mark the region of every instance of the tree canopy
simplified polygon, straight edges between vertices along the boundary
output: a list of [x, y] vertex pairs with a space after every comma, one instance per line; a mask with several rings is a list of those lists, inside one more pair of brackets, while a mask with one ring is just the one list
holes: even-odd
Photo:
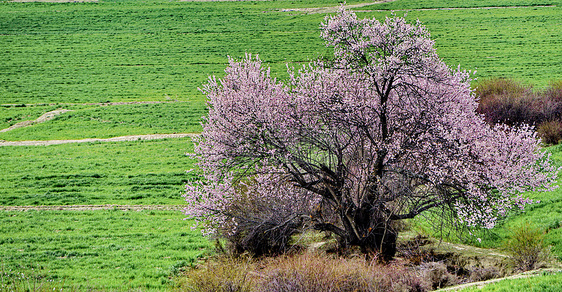
[[[374, 19], [358, 19], [354, 13], [343, 8], [337, 15], [326, 18], [321, 25], [321, 36], [334, 51], [333, 59], [316, 61], [298, 70], [291, 69], [289, 81], [282, 82], [273, 78], [257, 56], [248, 55], [240, 61], [230, 58], [225, 77], [219, 80], [212, 77], [202, 90], [208, 97], [209, 110], [196, 151], [206, 180], [186, 186], [187, 215], [207, 224], [208, 231], [220, 230], [224, 234], [247, 236], [252, 228], [262, 227], [265, 231], [310, 228], [335, 234], [342, 246], [359, 245], [366, 251], [378, 251], [387, 257], [393, 257], [397, 232], [393, 226], [393, 221], [412, 218], [423, 212], [437, 210], [456, 219], [457, 223], [469, 226], [490, 228], [512, 208], [522, 208], [531, 201], [521, 194], [526, 191], [551, 189], [557, 173], [531, 127], [490, 126], [476, 110], [478, 103], [470, 84], [471, 72], [450, 68], [438, 57], [428, 31], [420, 22], [409, 24], [403, 17], [391, 16], [382, 21]], [[242, 208], [252, 205], [252, 211]]]

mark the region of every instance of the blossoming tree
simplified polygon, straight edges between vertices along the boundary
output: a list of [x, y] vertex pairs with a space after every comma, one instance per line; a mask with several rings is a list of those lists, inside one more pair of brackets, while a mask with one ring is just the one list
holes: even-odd
[[[283, 83], [271, 77], [268, 69], [263, 67], [258, 57], [247, 56], [241, 62], [231, 59], [224, 78], [218, 81], [213, 76], [203, 90], [208, 96], [209, 111], [196, 150], [206, 180], [188, 185], [185, 197], [188, 203], [185, 214], [206, 224], [209, 233], [221, 227], [223, 232], [235, 233], [245, 221], [266, 228], [259, 232], [284, 228], [309, 228], [334, 234], [342, 246], [359, 246], [365, 251], [379, 251], [388, 259], [394, 255], [397, 232], [393, 227], [394, 221], [412, 218], [425, 211], [442, 210], [464, 225], [492, 228], [497, 219], [515, 207], [522, 208], [531, 201], [521, 196], [524, 191], [551, 189], [557, 173], [546, 154], [541, 151], [533, 129], [528, 127], [489, 126], [477, 112], [477, 101], [470, 86], [470, 73], [452, 69], [439, 59], [428, 31], [421, 23], [410, 24], [400, 17], [393, 16], [382, 22], [374, 19], [358, 19], [355, 14], [342, 8], [336, 16], [328, 17], [321, 26], [321, 35], [334, 50], [333, 60], [314, 62], [298, 71], [290, 70], [290, 79]], [[261, 206], [246, 216], [233, 202], [249, 202]]]

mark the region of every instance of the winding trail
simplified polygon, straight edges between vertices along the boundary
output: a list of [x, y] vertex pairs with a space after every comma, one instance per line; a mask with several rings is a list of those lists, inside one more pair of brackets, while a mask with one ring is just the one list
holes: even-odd
[[73, 110], [61, 109], [56, 109], [58, 110], [51, 111], [44, 114], [35, 120], [31, 121], [26, 121], [20, 122], [11, 126], [8, 128], [0, 130], [0, 133], [10, 131], [15, 129], [29, 126], [38, 123], [42, 123], [53, 119], [57, 116], [66, 112], [72, 111]]

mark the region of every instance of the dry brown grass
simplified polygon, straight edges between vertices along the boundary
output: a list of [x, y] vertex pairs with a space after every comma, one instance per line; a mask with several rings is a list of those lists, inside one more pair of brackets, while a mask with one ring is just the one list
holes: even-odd
[[243, 257], [239, 258], [228, 257], [218, 258], [208, 262], [195, 269], [186, 271], [179, 282], [179, 291], [244, 291], [293, 292], [300, 291], [315, 292], [334, 291], [427, 291], [432, 288], [432, 283], [427, 282], [421, 277], [422, 273], [416, 269], [397, 262], [385, 265], [366, 260], [362, 257], [344, 258], [324, 254], [308, 253], [266, 258], [255, 260]]

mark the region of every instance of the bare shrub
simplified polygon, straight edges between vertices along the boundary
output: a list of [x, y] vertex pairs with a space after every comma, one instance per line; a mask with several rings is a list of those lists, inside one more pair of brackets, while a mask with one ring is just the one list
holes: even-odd
[[520, 95], [527, 92], [530, 89], [519, 82], [510, 79], [502, 78], [491, 78], [479, 82], [476, 87], [476, 94], [483, 100], [487, 99], [493, 96], [504, 95]]
[[312, 292], [319, 291], [427, 291], [429, 287], [413, 270], [399, 264], [380, 265], [373, 262], [369, 262], [362, 258], [340, 258], [306, 254], [297, 256], [278, 258], [269, 263], [263, 272], [265, 280], [257, 291], [282, 291], [286, 292], [297, 291], [308, 291]]
[[538, 265], [547, 261], [551, 258], [550, 249], [544, 241], [544, 237], [545, 233], [539, 228], [532, 226], [528, 223], [511, 228], [511, 237], [503, 243], [503, 248], [510, 256], [513, 265], [515, 269], [523, 271], [533, 270], [538, 267]]
[[546, 89], [543, 94], [551, 100], [556, 100], [554, 101], [562, 102], [562, 80], [557, 80], [559, 81], [551, 81]]
[[509, 79], [496, 78], [486, 80], [479, 83], [476, 90], [476, 94], [480, 99], [478, 112], [484, 115], [487, 122], [491, 124], [502, 123], [510, 125], [514, 125], [527, 124], [535, 126], [539, 135], [545, 144], [557, 144], [562, 138], [562, 81], [552, 81], [545, 90], [534, 92], [532, 87]]
[[204, 264], [199, 266], [195, 269], [187, 269], [177, 285], [181, 287], [181, 291], [214, 292], [236, 292], [253, 291], [254, 284], [248, 275], [253, 268], [253, 262], [247, 258], [223, 257], [208, 261]]
[[424, 263], [419, 267], [422, 273], [424, 279], [430, 283], [433, 289], [441, 288], [458, 284], [460, 280], [457, 276], [451, 273], [447, 270], [447, 266], [441, 262], [430, 262], [428, 263]]
[[484, 281], [501, 277], [502, 275], [500, 271], [495, 267], [490, 267], [484, 268], [478, 267], [474, 267], [470, 269], [469, 274], [469, 279], [468, 277], [469, 282], [475, 282]]
[[[256, 182], [249, 182], [238, 186], [239, 196], [231, 201], [226, 212], [232, 219], [219, 228], [219, 232], [228, 242], [228, 246], [231, 251], [237, 254], [248, 252], [255, 256], [283, 254], [291, 248], [291, 238], [302, 229], [303, 224], [302, 219], [309, 211], [308, 196], [274, 196], [265, 198], [255, 194], [256, 188], [262, 187]], [[288, 186], [282, 185], [276, 185], [277, 191], [281, 192]]]

